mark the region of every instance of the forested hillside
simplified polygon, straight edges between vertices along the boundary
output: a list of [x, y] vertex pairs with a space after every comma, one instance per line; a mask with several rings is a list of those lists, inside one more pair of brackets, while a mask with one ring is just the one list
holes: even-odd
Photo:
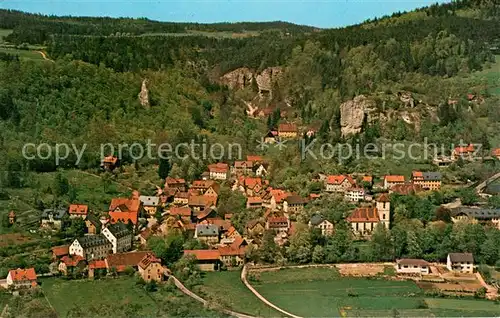
[[[367, 142], [382, 139], [412, 141], [428, 138], [437, 143], [451, 143], [460, 140], [497, 145], [500, 128], [497, 122], [499, 91], [496, 55], [500, 38], [499, 5], [486, 1], [460, 1], [367, 21], [358, 25], [340, 29], [322, 30], [280, 22], [259, 23], [211, 24], [166, 23], [140, 19], [50, 17], [0, 9], [0, 28], [9, 29], [0, 63], [1, 150], [0, 165], [10, 171], [52, 171], [57, 168], [53, 162], [34, 161], [27, 163], [20, 160], [20, 148], [24, 142], [61, 142], [88, 143], [91, 150], [80, 164], [81, 168], [97, 167], [99, 163], [98, 146], [104, 142], [144, 142], [148, 139], [175, 143], [196, 138], [209, 142], [240, 142], [248, 152], [254, 151], [257, 142], [276, 121], [251, 119], [245, 113], [248, 103], [270, 108], [286, 107], [286, 116], [280, 120], [297, 123], [300, 127], [319, 126], [318, 138], [325, 141]], [[283, 70], [279, 80], [272, 83], [272, 98], [260, 98], [255, 84], [236, 89], [225, 87], [219, 79], [225, 74], [243, 66], [257, 73], [269, 67], [278, 67]], [[362, 94], [373, 101], [378, 120], [366, 122], [358, 136], [342, 136], [340, 104]], [[202, 173], [207, 161], [178, 162], [182, 169], [182, 175], [192, 178]], [[15, 48], [29, 51], [34, 44], [51, 60], [34, 60], [9, 54]], [[137, 97], [144, 79], [148, 80], [150, 107], [142, 106]], [[210, 36], [203, 32], [256, 32], [248, 37]], [[361, 163], [355, 160], [342, 167], [330, 161], [325, 170], [352, 169]], [[410, 94], [415, 107], [407, 108], [400, 100], [401, 93]], [[307, 174], [320, 169], [315, 164], [303, 163]], [[295, 177], [278, 173], [277, 181], [282, 182]], [[467, 94], [478, 96], [478, 102], [467, 101]], [[70, 158], [62, 165], [72, 167], [74, 162]], [[191, 36], [174, 36], [173, 33], [189, 33]], [[297, 154], [290, 153], [289, 160], [297, 160]]]

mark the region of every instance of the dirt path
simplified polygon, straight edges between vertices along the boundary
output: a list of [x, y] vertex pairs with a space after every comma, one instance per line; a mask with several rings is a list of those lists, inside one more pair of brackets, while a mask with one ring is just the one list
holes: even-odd
[[54, 62], [53, 60], [48, 58], [45, 52], [41, 51], [34, 51], [42, 55], [43, 59], [49, 61]]
[[[176, 286], [178, 288], [185, 294], [206, 306], [210, 303], [206, 300], [197, 295], [188, 289], [175, 277], [173, 276], [169, 276], [173, 279]], [[234, 317], [241, 318], [257, 318], [257, 317], [233, 311], [226, 309], [222, 309], [223, 312]]]
[[245, 265], [241, 273], [241, 279], [247, 288], [260, 300], [270, 307], [290, 317], [295, 318], [303, 318], [301, 317], [293, 314], [286, 311], [282, 309], [270, 302], [265, 298], [254, 288], [249, 284], [246, 277], [247, 271], [247, 265]]
[[487, 284], [480, 273], [476, 272], [475, 274], [477, 278], [483, 287], [486, 288], [487, 292], [486, 293], [486, 297], [487, 299], [496, 300], [498, 297], [498, 292], [496, 288]]

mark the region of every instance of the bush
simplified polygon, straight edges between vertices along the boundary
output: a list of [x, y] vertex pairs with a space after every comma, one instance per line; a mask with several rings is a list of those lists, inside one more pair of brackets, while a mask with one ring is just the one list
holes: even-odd
[[474, 295], [475, 298], [485, 298], [486, 294], [486, 290], [487, 291], [485, 287], [482, 287], [477, 290], [476, 291]]

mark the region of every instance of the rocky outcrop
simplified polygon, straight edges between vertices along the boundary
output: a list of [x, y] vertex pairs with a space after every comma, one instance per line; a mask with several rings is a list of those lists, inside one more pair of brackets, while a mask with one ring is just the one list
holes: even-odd
[[261, 72], [262, 73], [256, 75], [256, 79], [260, 94], [264, 94], [267, 92], [271, 92], [272, 90], [272, 84], [280, 79], [281, 76], [284, 70], [280, 67], [270, 67], [265, 69]]
[[363, 95], [358, 95], [353, 100], [345, 102], [340, 105], [340, 114], [341, 130], [342, 136], [346, 136], [360, 133], [362, 129], [363, 124], [366, 118], [369, 123], [373, 121], [372, 113], [376, 105], [374, 101], [367, 98]]
[[245, 67], [239, 68], [232, 71], [223, 75], [220, 79], [220, 83], [227, 86], [232, 89], [242, 89], [250, 85], [254, 76], [253, 71]]
[[259, 91], [259, 95], [263, 96], [272, 94], [273, 83], [280, 79], [283, 72], [283, 68], [279, 67], [270, 67], [263, 70], [262, 72], [258, 73], [246, 67], [242, 67], [234, 70], [223, 75], [220, 79], [220, 83], [227, 86], [232, 89], [242, 89], [252, 85], [252, 81], [255, 79]]
[[142, 82], [140, 94], [139, 92], [138, 96], [140, 104], [144, 107], [148, 107], [150, 106], [149, 97], [149, 92], [147, 86], [147, 79], [144, 79]]
[[404, 103], [405, 107], [415, 108], [415, 102], [412, 96], [411, 92], [399, 92], [398, 94], [400, 101]]

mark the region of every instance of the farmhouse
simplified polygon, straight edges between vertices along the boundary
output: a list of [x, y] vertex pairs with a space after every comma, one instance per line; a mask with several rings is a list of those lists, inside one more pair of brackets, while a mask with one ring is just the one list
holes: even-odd
[[221, 263], [220, 258], [220, 252], [217, 250], [184, 250], [184, 255], [192, 255], [197, 261], [198, 265], [202, 271], [214, 271], [219, 269]]
[[56, 230], [60, 230], [62, 225], [62, 221], [63, 217], [67, 214], [67, 210], [59, 208], [54, 210], [52, 209], [45, 209], [42, 214], [41, 217], [41, 227]]
[[474, 273], [474, 261], [472, 253], [450, 253], [447, 257], [447, 264], [446, 266], [448, 270], [453, 271], [464, 273]]
[[308, 201], [306, 199], [296, 195], [291, 195], [285, 198], [283, 204], [283, 210], [284, 212], [293, 214], [302, 212], [304, 208]]
[[396, 272], [399, 274], [422, 274], [426, 275], [430, 273], [430, 265], [427, 261], [420, 259], [400, 259], [396, 261]]
[[155, 214], [156, 212], [158, 207], [160, 206], [159, 197], [153, 196], [144, 196], [140, 195], [139, 199], [146, 213], [151, 216]]
[[101, 168], [110, 171], [114, 170], [118, 165], [118, 158], [114, 156], [106, 156], [108, 157], [104, 157], [101, 162]]
[[141, 260], [138, 264], [138, 269], [139, 273], [144, 281], [149, 282], [154, 280], [158, 282], [162, 280], [164, 274], [164, 270], [161, 264], [161, 259], [157, 258], [154, 254], [148, 252]]
[[321, 216], [317, 214], [313, 216], [312, 216], [308, 224], [310, 228], [311, 227], [317, 228], [321, 230], [322, 235], [332, 235], [334, 231], [334, 224], [325, 219]]
[[109, 207], [109, 212], [110, 222], [114, 224], [114, 223], [121, 222], [127, 224], [130, 222], [136, 226], [138, 220], [138, 216], [142, 208], [142, 205], [139, 198], [132, 197], [134, 198], [113, 198]]
[[165, 189], [177, 189], [181, 192], [187, 191], [186, 190], [186, 182], [185, 180], [181, 178], [177, 178], [167, 177], [165, 180]]
[[439, 190], [441, 186], [441, 182], [442, 176], [440, 172], [429, 172], [413, 171], [412, 174], [412, 182], [417, 185], [420, 185], [423, 189], [428, 190]]
[[197, 240], [205, 242], [208, 244], [215, 244], [219, 242], [219, 229], [217, 225], [211, 224], [198, 224], [195, 229], [195, 231], [194, 238], [199, 239]]
[[105, 259], [106, 267], [108, 271], [112, 269], [116, 270], [116, 272], [122, 272], [129, 268], [137, 269], [138, 265], [143, 258], [150, 252], [144, 251], [138, 251], [136, 252], [130, 252], [113, 254], [109, 254]]
[[350, 202], [357, 202], [361, 201], [365, 199], [365, 190], [362, 188], [349, 188], [346, 192], [344, 196], [345, 200], [346, 200]]
[[460, 221], [468, 221], [474, 223], [486, 224], [490, 224], [494, 226], [500, 230], [500, 209], [491, 209], [476, 207], [466, 207], [462, 206], [454, 209], [453, 208], [451, 214], [453, 223]]
[[325, 181], [326, 189], [324, 189], [328, 192], [333, 192], [344, 193], [348, 190], [347, 189], [351, 188], [355, 186], [355, 182], [353, 178], [351, 176], [347, 175], [328, 175]]
[[215, 180], [225, 180], [228, 178], [229, 172], [229, 168], [228, 164], [224, 163], [214, 163], [216, 164], [212, 164], [208, 165], [209, 178]]
[[21, 288], [32, 288], [37, 286], [37, 275], [34, 268], [23, 269], [17, 268], [19, 269], [11, 270], [9, 271], [6, 280], [7, 287], [16, 289]]
[[69, 214], [70, 218], [81, 217], [82, 219], [86, 219], [88, 212], [88, 205], [78, 204], [71, 204], [69, 207]]
[[462, 158], [464, 160], [474, 160], [473, 156], [475, 151], [475, 148], [473, 144], [470, 144], [466, 146], [459, 146], [455, 148], [454, 149], [451, 154], [451, 160], [454, 161], [459, 160], [457, 159]]
[[278, 129], [278, 135], [279, 137], [284, 139], [295, 138], [298, 136], [298, 129], [296, 125], [291, 123], [282, 123], [284, 124], [279, 124]]
[[388, 175], [384, 176], [384, 189], [389, 189], [396, 185], [405, 183], [405, 177], [402, 175]]
[[123, 252], [129, 250], [132, 246], [133, 233], [129, 230], [125, 224], [121, 223], [114, 223], [103, 229], [102, 234], [111, 242], [112, 246], [113, 253]]

